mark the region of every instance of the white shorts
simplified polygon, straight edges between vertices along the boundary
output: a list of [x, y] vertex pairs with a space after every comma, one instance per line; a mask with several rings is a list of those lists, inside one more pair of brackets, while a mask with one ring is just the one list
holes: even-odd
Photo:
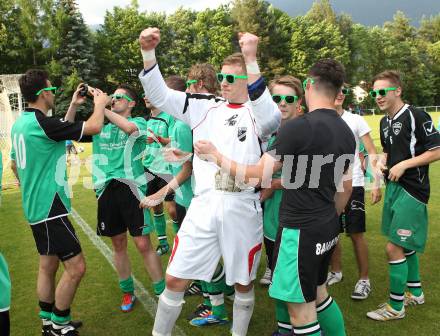
[[174, 245], [167, 270], [168, 274], [181, 279], [195, 279], [210, 282], [220, 259], [223, 257], [227, 285], [232, 285], [236, 283], [247, 285], [255, 279], [260, 258], [263, 238], [262, 211], [258, 193], [210, 191], [193, 199], [180, 229], [174, 241]]

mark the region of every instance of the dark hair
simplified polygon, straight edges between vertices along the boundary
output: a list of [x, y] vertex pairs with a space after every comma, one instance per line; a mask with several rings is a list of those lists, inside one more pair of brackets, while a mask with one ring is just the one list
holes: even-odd
[[181, 77], [177, 75], [171, 75], [173, 76], [169, 76], [165, 81], [168, 87], [174, 90], [184, 92], [186, 89], [186, 84], [185, 80]]
[[19, 78], [19, 84], [21, 92], [25, 101], [29, 103], [33, 103], [37, 101], [38, 97], [36, 93], [42, 89], [46, 88], [48, 85], [47, 83], [49, 75], [46, 71], [38, 69], [28, 69], [26, 73]]
[[121, 84], [119, 85], [118, 85], [117, 89], [121, 89], [125, 91], [128, 96], [133, 99], [133, 100], [137, 105], [138, 96], [135, 91], [134, 88], [126, 84]]
[[399, 72], [398, 72], [394, 70], [386, 70], [378, 74], [374, 77], [372, 81], [372, 85], [374, 86], [374, 83], [378, 80], [387, 80], [391, 82], [394, 85], [398, 87], [400, 87], [402, 86]]
[[336, 96], [341, 89], [345, 81], [345, 69], [341, 63], [333, 59], [321, 59], [313, 65], [309, 72], [309, 77], [311, 77], [315, 80], [315, 84], [317, 89], [325, 92], [329, 96], [336, 99]]

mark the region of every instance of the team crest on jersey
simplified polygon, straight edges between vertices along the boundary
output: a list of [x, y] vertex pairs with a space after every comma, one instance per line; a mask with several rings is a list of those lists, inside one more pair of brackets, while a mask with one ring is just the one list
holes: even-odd
[[234, 126], [237, 122], [237, 120], [238, 114], [234, 114], [233, 116], [225, 120], [225, 124], [223, 125]]
[[402, 127], [402, 123], [401, 122], [397, 122], [392, 125], [393, 133], [397, 136], [400, 132]]
[[430, 136], [437, 133], [438, 131], [436, 130], [432, 121], [428, 121], [424, 123], [423, 122], [423, 127], [427, 136]]
[[238, 130], [237, 137], [238, 135], [238, 140], [242, 142], [246, 140], [247, 127], [239, 127]]

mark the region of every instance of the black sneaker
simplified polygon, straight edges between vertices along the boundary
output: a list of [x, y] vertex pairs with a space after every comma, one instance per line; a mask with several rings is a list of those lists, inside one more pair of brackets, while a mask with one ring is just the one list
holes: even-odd
[[42, 336], [50, 336], [51, 334], [50, 332], [52, 324], [51, 320], [46, 319], [42, 319]]
[[83, 323], [81, 320], [71, 320], [70, 323], [75, 329], [80, 329], [78, 328], [82, 327]]
[[52, 327], [50, 331], [51, 332], [51, 336], [79, 336], [79, 334], [76, 328], [70, 323], [69, 323], [65, 325], [58, 325], [54, 323], [52, 323]]
[[187, 317], [187, 320], [190, 321], [196, 318], [204, 317], [210, 314], [211, 312], [211, 307], [202, 303], [197, 306], [196, 310]]
[[185, 296], [196, 295], [201, 295], [202, 293], [202, 289], [200, 283], [193, 281], [190, 285], [185, 291]]

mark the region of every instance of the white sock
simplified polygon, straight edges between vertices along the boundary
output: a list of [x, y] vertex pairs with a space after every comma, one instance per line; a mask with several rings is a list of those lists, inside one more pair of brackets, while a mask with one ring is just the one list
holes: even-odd
[[153, 336], [171, 336], [171, 333], [176, 321], [180, 314], [184, 300], [184, 292], [175, 292], [168, 290], [166, 287], [164, 291], [160, 296], [159, 299], [158, 307], [155, 318], [154, 325], [152, 333]]
[[254, 307], [255, 300], [254, 293], [254, 287], [247, 293], [242, 293], [238, 291], [235, 292], [235, 298], [233, 306], [233, 316], [232, 335], [237, 336], [246, 336], [248, 328], [250, 322]]

